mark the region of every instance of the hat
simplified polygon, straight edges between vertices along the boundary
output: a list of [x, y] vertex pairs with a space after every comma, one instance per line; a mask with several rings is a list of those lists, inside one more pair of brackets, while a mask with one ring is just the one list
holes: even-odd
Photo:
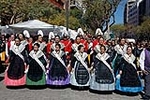
[[42, 36], [43, 38], [43, 34], [42, 30], [38, 30], [38, 33], [37, 34]]
[[28, 31], [26, 30], [24, 30], [23, 33], [26, 38], [30, 38], [30, 35]]
[[50, 39], [55, 38], [55, 36], [53, 32], [50, 32], [49, 35], [49, 40], [52, 40]]
[[100, 28], [97, 28], [95, 34], [96, 36], [100, 35], [103, 35], [103, 33]]
[[69, 36], [68, 32], [65, 27], [62, 32], [62, 36], [65, 37]]
[[84, 33], [82, 29], [83, 28], [78, 28], [77, 32], [79, 36], [80, 35], [84, 35]]

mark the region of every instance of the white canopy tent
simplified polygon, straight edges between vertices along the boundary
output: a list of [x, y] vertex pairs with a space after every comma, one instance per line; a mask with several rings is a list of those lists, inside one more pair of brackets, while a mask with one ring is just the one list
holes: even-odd
[[[62, 36], [65, 31], [66, 33], [66, 27], [62, 26], [53, 25], [37, 20], [29, 20], [29, 21], [17, 23], [18, 24], [9, 25], [9, 27], [13, 29], [15, 33], [23, 32], [24, 30], [28, 30], [31, 35], [36, 35], [38, 31], [38, 30], [42, 30], [44, 34], [44, 35], [48, 36], [49, 32], [54, 32], [55, 36], [57, 33], [57, 35]], [[77, 35], [77, 32], [73, 30], [69, 29], [68, 32], [68, 33], [70, 37], [70, 38], [75, 39]]]
[[10, 26], [10, 27], [17, 28], [22, 28], [35, 29], [39, 29], [43, 28], [41, 29], [46, 28], [53, 28], [53, 25], [47, 23], [37, 20], [30, 20], [28, 21], [19, 23], [11, 25]]
[[25, 30], [30, 31], [28, 32], [32, 35], [36, 35], [39, 30], [42, 30], [44, 34], [44, 35], [48, 35], [50, 33], [48, 32], [53, 32], [56, 28], [55, 29], [55, 25], [53, 25], [43, 22], [39, 20], [30, 20], [28, 21], [22, 22], [15, 24], [9, 25], [9, 27], [13, 29], [15, 33], [20, 33], [24, 31]]

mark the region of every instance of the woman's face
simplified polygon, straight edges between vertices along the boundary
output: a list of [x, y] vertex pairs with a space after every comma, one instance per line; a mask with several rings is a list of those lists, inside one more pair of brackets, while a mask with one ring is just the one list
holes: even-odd
[[42, 42], [43, 39], [42, 36], [38, 36], [38, 41], [41, 42]]
[[20, 40], [24, 40], [24, 38], [22, 34], [19, 34], [19, 38]]
[[13, 35], [11, 35], [10, 39], [12, 42], [15, 38], [15, 36]]
[[81, 47], [80, 52], [83, 53], [84, 51], [84, 47]]
[[34, 45], [34, 51], [38, 51], [39, 49], [40, 48], [36, 45]]
[[105, 53], [105, 48], [104, 47], [100, 47], [100, 53]]
[[127, 54], [132, 54], [132, 49], [133, 48], [129, 47], [127, 49]]
[[99, 44], [103, 44], [104, 43], [104, 39], [102, 38], [99, 39]]
[[121, 39], [120, 43], [123, 45], [125, 44], [125, 39]]
[[111, 45], [111, 41], [109, 41], [107, 42], [109, 46]]
[[33, 42], [33, 38], [30, 37], [29, 40], [29, 42]]
[[60, 47], [57, 45], [56, 44], [55, 49], [56, 51], [60, 51]]
[[20, 44], [20, 40], [19, 39], [15, 39], [15, 43], [18, 47]]
[[60, 38], [59, 37], [55, 37], [55, 41], [56, 43], [60, 42]]
[[91, 43], [93, 41], [90, 39], [88, 39], [88, 43]]
[[81, 41], [80, 37], [77, 37], [76, 42], [79, 43], [80, 43], [80, 39]]

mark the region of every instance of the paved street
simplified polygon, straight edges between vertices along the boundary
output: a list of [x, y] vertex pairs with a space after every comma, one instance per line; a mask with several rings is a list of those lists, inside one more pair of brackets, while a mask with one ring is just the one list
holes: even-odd
[[87, 90], [81, 91], [75, 90], [69, 89], [71, 88], [59, 89], [53, 89], [46, 87], [42, 89], [31, 89], [24, 87], [25, 88], [20, 88], [14, 89], [6, 88], [3, 84], [3, 74], [0, 74], [0, 100], [141, 100], [139, 95], [135, 96], [131, 96], [121, 95], [115, 93], [111, 94], [104, 94], [92, 93]]

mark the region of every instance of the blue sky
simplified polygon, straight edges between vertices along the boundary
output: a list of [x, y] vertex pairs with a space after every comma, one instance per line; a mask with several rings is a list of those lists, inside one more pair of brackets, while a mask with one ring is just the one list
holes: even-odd
[[120, 2], [120, 3], [115, 14], [116, 19], [115, 17], [116, 23], [114, 24], [123, 24], [123, 18], [124, 20], [123, 14], [124, 16], [124, 10], [125, 4], [127, 0], [122, 0], [122, 2]]

